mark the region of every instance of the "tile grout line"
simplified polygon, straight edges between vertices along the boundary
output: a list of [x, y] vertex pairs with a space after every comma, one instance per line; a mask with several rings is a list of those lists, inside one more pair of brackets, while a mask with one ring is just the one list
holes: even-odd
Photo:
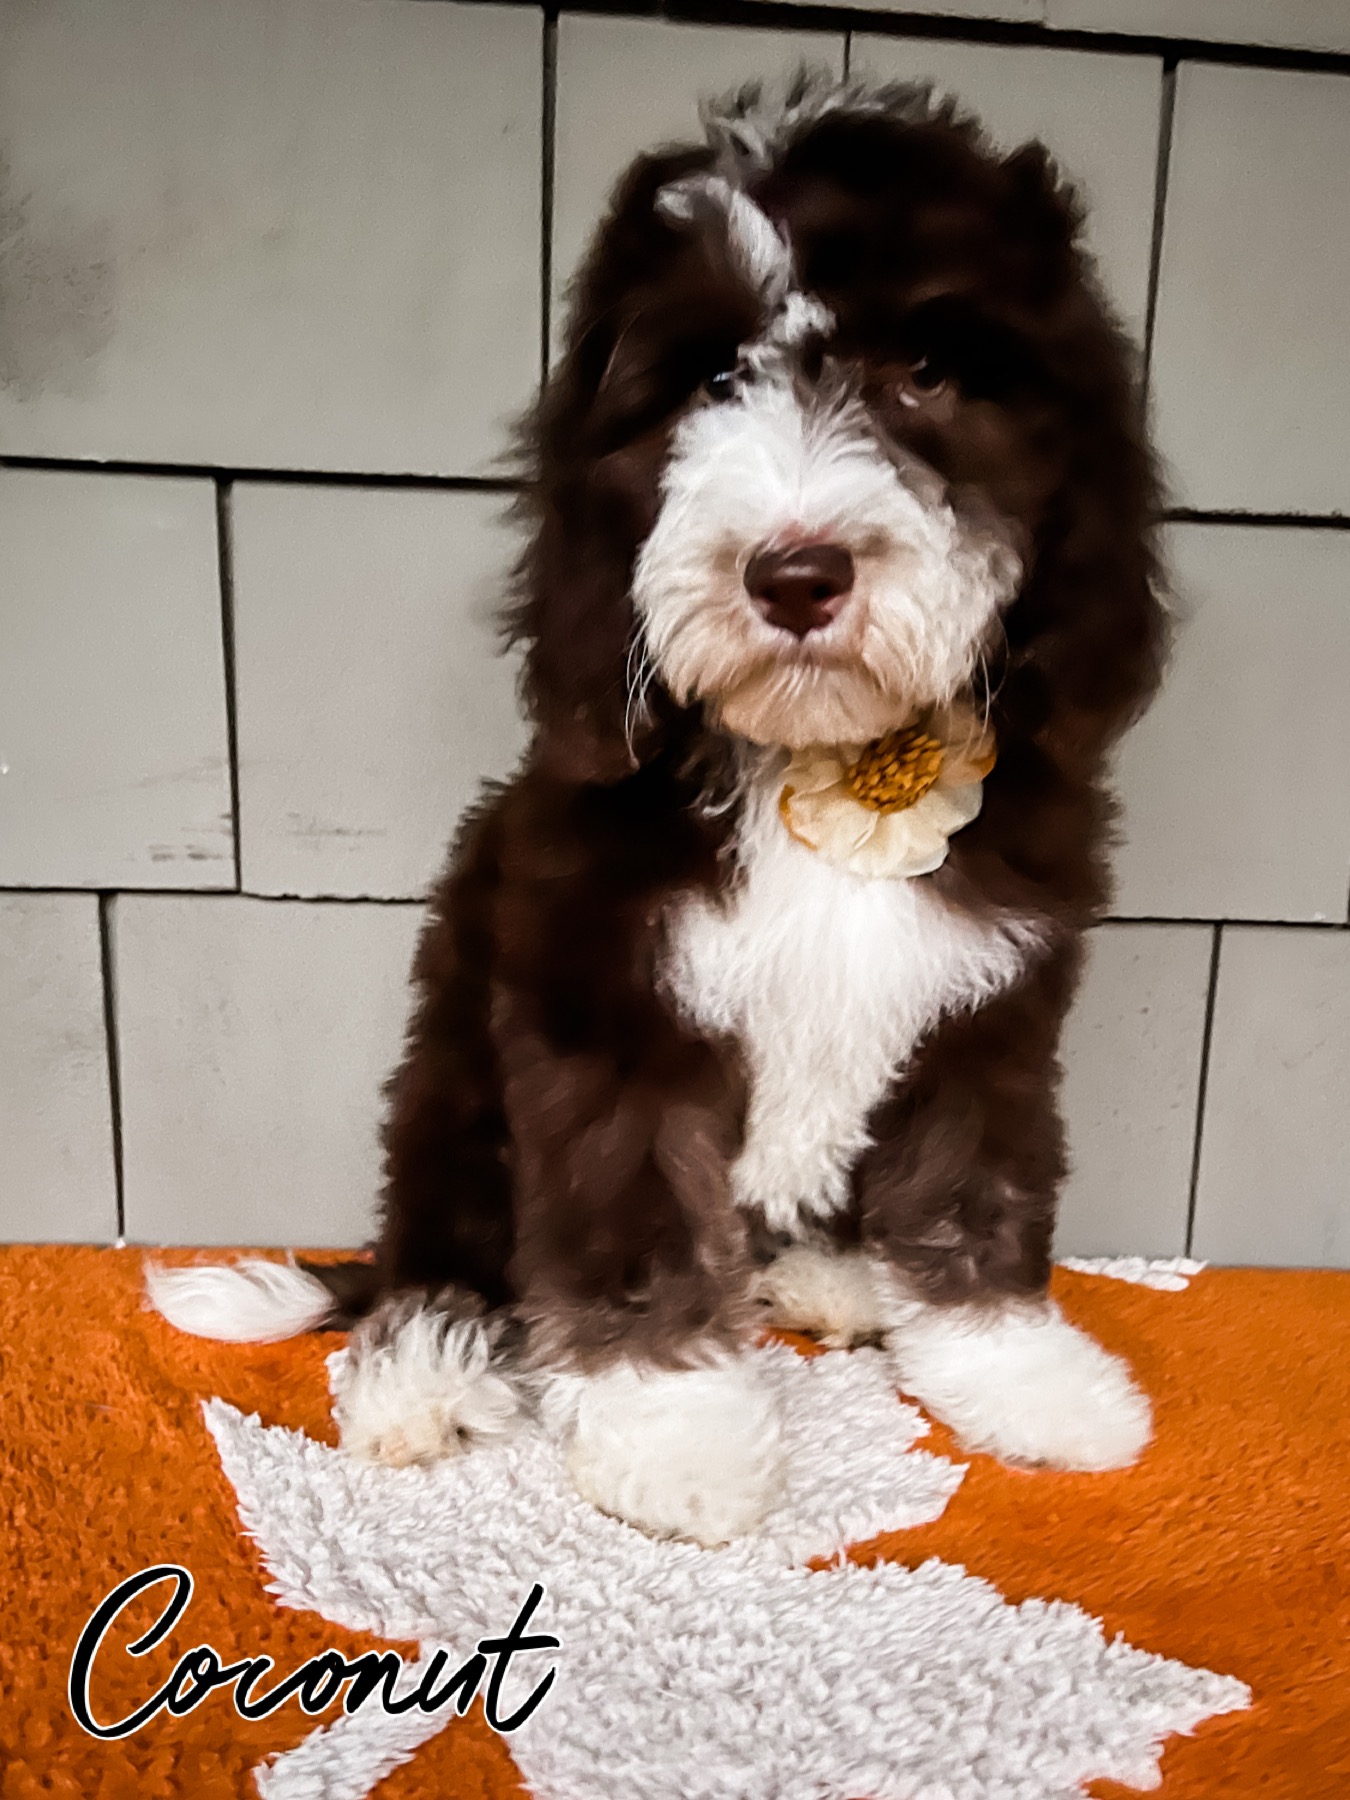
[[216, 522], [227, 740], [234, 867], [234, 892], [242, 892], [242, 863], [236, 679], [231, 482], [226, 479], [216, 482]]
[[106, 892], [111, 895], [162, 898], [187, 898], [205, 902], [245, 900], [266, 904], [286, 904], [323, 906], [423, 907], [433, 897], [430, 889], [419, 895], [340, 894], [330, 893], [263, 892], [241, 889], [162, 886], [152, 887], [123, 886], [114, 891], [43, 884], [27, 886], [0, 883], [0, 897], [11, 895], [86, 895]]
[[0, 467], [53, 472], [79, 472], [120, 476], [262, 483], [284, 485], [314, 485], [384, 489], [444, 490], [477, 493], [512, 493], [526, 484], [511, 476], [481, 476], [369, 470], [335, 470], [320, 468], [279, 468], [251, 465], [236, 466], [185, 462], [132, 460], [109, 457], [58, 456], [11, 453], [0, 455]]
[[125, 1204], [121, 1077], [112, 932], [112, 909], [115, 896], [107, 891], [98, 894], [98, 911], [103, 1013], [109, 1089], [116, 1206], [116, 1237], [119, 1244], [125, 1237]]
[[[0, 455], [0, 467], [57, 473], [74, 472], [122, 477], [201, 479], [232, 486], [245, 483], [322, 487], [461, 492], [510, 495], [528, 491], [531, 482], [517, 478], [432, 475], [374, 471], [293, 470], [180, 463], [128, 462], [101, 458]], [[1350, 530], [1350, 513], [1263, 512], [1256, 510], [1207, 509], [1179, 506], [1163, 508], [1157, 515], [1157, 522], [1226, 526], [1261, 529]]]
[[[268, 892], [247, 889], [161, 886], [138, 887], [125, 885], [115, 890], [117, 894], [214, 900], [242, 899], [270, 904], [288, 903], [296, 905], [414, 907], [426, 905], [431, 896], [431, 889], [421, 894], [400, 894]], [[1251, 916], [1224, 917], [1171, 914], [1126, 914], [1110, 914], [1095, 922], [1091, 929], [1125, 926], [1198, 929], [1251, 928], [1313, 934], [1335, 934], [1350, 931], [1350, 918], [1290, 919]], [[84, 895], [114, 891], [46, 883], [25, 884], [0, 882], [0, 895]]]
[[558, 8], [553, 4], [546, 9], [543, 22], [541, 110], [541, 182], [540, 261], [541, 314], [540, 323], [540, 385], [547, 381], [551, 354], [553, 262], [553, 222], [556, 155], [556, 120]]
[[1188, 1196], [1184, 1254], [1191, 1256], [1194, 1237], [1202, 1147], [1208, 1091], [1214, 1022], [1224, 925], [1220, 923], [1213, 925], [1213, 931], [1196, 1100], [1196, 1122]]
[[1210, 915], [1151, 913], [1109, 914], [1094, 922], [1092, 930], [1104, 925], [1132, 925], [1170, 927], [1249, 927], [1313, 933], [1332, 933], [1350, 929], [1350, 918], [1299, 918], [1295, 919], [1256, 915]]
[[1161, 86], [1153, 210], [1143, 344], [1142, 393], [1146, 414], [1151, 406], [1153, 354], [1174, 129], [1177, 64], [1175, 59], [1169, 58], [1164, 61]]
[[1172, 524], [1191, 524], [1258, 529], [1337, 531], [1350, 530], [1350, 513], [1314, 514], [1245, 512], [1174, 507], [1165, 509], [1158, 514], [1158, 522]]

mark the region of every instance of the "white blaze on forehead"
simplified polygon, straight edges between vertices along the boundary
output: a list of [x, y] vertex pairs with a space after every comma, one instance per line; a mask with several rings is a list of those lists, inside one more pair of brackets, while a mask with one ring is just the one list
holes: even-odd
[[789, 347], [800, 344], [813, 335], [827, 335], [834, 330], [835, 319], [830, 309], [814, 296], [799, 289], [792, 289], [787, 294], [765, 333], [765, 339], [776, 347]]
[[823, 303], [795, 286], [791, 247], [762, 208], [738, 186], [719, 174], [700, 174], [667, 185], [657, 194], [656, 209], [668, 218], [693, 225], [709, 223], [722, 232], [739, 271], [772, 312], [769, 322], [748, 358], [752, 364], [757, 360], [753, 351], [778, 353], [799, 344], [813, 334], [826, 334], [834, 328], [834, 317]]
[[671, 219], [697, 224], [710, 220], [721, 224], [736, 262], [752, 286], [771, 304], [780, 303], [792, 281], [791, 250], [768, 216], [749, 196], [721, 175], [709, 174], [689, 177], [664, 187], [657, 196], [656, 209]]

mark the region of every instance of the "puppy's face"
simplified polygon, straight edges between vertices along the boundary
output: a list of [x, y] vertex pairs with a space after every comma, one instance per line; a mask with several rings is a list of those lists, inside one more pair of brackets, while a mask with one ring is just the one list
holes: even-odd
[[816, 347], [776, 346], [768, 336], [743, 347], [738, 368], [719, 377], [679, 419], [661, 480], [661, 511], [637, 561], [633, 591], [652, 663], [677, 699], [703, 701], [720, 724], [757, 742], [792, 746], [876, 738], [926, 704], [950, 698], [965, 685], [1020, 575], [1015, 533], [976, 490], [958, 495], [912, 444], [908, 411], [950, 410], [948, 377], [928, 379], [929, 360], [887, 368], [857, 355], [846, 362]]
[[598, 385], [607, 457], [647, 492], [631, 591], [648, 668], [681, 703], [700, 703], [716, 724], [761, 743], [789, 746], [871, 739], [966, 688], [998, 641], [1073, 458], [1073, 398], [1055, 369], [1057, 335], [1086, 304], [1068, 223], [1037, 158], [996, 160], [950, 123], [837, 112], [793, 132], [782, 149], [757, 145], [739, 171], [732, 156], [651, 189], [648, 226], [630, 215], [606, 278], [609, 311], [624, 316]]

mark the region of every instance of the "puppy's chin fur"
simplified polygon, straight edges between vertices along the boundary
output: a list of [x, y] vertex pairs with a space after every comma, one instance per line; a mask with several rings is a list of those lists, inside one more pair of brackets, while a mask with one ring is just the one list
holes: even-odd
[[919, 708], [913, 703], [902, 702], [882, 688], [832, 668], [768, 665], [751, 672], [725, 694], [704, 697], [714, 722], [728, 733], [767, 748], [803, 749], [812, 745], [872, 741], [906, 721]]

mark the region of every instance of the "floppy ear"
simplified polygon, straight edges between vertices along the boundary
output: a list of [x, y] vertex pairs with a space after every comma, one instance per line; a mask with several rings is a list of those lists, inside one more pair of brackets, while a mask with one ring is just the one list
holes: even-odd
[[677, 708], [656, 682], [646, 679], [630, 589], [636, 554], [655, 522], [672, 406], [654, 344], [661, 320], [675, 304], [669, 272], [685, 251], [680, 235], [655, 210], [659, 189], [707, 161], [706, 151], [641, 158], [624, 179], [575, 284], [563, 353], [521, 435], [531, 487], [522, 504], [531, 536], [517, 569], [516, 599], [506, 618], [506, 638], [524, 649], [523, 698], [536, 727], [535, 759], [565, 781], [609, 783], [622, 779], [658, 751]]
[[1013, 724], [1040, 740], [1063, 766], [1089, 774], [1099, 768], [1109, 747], [1146, 706], [1160, 680], [1170, 638], [1155, 540], [1161, 493], [1156, 461], [1147, 440], [1136, 352], [1115, 321], [1089, 260], [1074, 246], [1082, 213], [1040, 146], [1029, 146], [1008, 161], [1020, 202], [1040, 221], [1042, 248], [1057, 234], [1064, 280], [1044, 300], [1040, 348], [1067, 403], [1066, 474], [1042, 527], [1026, 586], [1005, 620], [1009, 657], [998, 704]]
[[1055, 514], [1050, 520], [1024, 592], [1007, 617], [1008, 665], [999, 705], [1025, 732], [1043, 742], [1062, 765], [1090, 775], [1100, 766], [1107, 750], [1146, 707], [1159, 682], [1168, 647], [1168, 618], [1160, 597], [1161, 579], [1153, 545], [1151, 464], [1128, 426], [1116, 420], [1116, 438], [1082, 450]]

